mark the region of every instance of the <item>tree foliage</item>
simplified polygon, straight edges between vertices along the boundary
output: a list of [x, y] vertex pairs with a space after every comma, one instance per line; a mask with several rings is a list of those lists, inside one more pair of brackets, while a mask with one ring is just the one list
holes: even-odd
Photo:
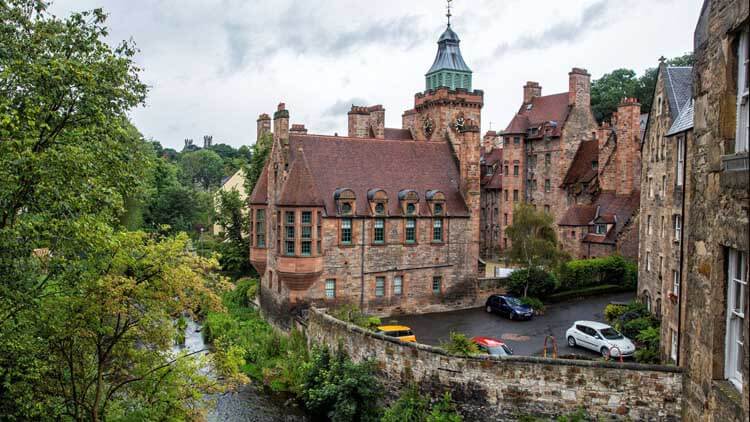
[[219, 190], [216, 196], [217, 208], [215, 222], [223, 228], [223, 236], [224, 240], [220, 245], [219, 250], [221, 255], [220, 262], [224, 270], [240, 275], [247, 275], [253, 272], [252, 268], [249, 264], [248, 256], [250, 244], [248, 236], [248, 229], [250, 222], [245, 202], [240, 197], [240, 193], [236, 190]]
[[[616, 109], [621, 100], [626, 97], [639, 98], [643, 114], [650, 112], [657, 78], [658, 68], [647, 68], [639, 78], [632, 69], [619, 68], [592, 82], [591, 91], [591, 98], [592, 110], [597, 121], [609, 120], [612, 114]], [[685, 54], [665, 61], [668, 66], [692, 66], [695, 60], [692, 53]]]
[[271, 133], [266, 133], [259, 138], [252, 148], [252, 156], [250, 161], [245, 170], [246, 179], [245, 180], [245, 189], [248, 196], [250, 196], [257, 182], [269, 156], [272, 146], [273, 139]]
[[206, 189], [219, 187], [224, 176], [224, 162], [218, 154], [208, 149], [201, 149], [196, 151], [182, 153], [179, 158], [179, 166], [181, 176], [185, 184], [198, 186]]

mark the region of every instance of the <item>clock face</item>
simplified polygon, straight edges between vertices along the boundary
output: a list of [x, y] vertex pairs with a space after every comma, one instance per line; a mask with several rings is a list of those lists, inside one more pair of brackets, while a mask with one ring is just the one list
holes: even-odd
[[460, 131], [464, 129], [465, 125], [465, 120], [463, 116], [458, 116], [455, 122], [455, 125], [456, 129]]
[[427, 138], [431, 137], [431, 136], [433, 132], [433, 123], [431, 118], [430, 117], [426, 117], [423, 122], [423, 129], [424, 133]]

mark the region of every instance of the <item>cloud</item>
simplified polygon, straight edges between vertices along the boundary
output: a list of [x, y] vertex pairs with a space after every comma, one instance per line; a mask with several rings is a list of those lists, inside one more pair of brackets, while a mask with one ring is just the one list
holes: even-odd
[[607, 9], [609, 4], [604, 0], [599, 0], [587, 6], [582, 12], [580, 19], [576, 20], [560, 21], [550, 26], [539, 34], [526, 36], [517, 39], [511, 42], [502, 43], [494, 49], [491, 60], [496, 60], [505, 55], [512, 52], [522, 50], [528, 50], [543, 49], [559, 43], [576, 41], [580, 39], [587, 33], [600, 27], [607, 17]]
[[361, 98], [355, 98], [357, 97], [346, 100], [339, 100], [324, 110], [323, 113], [324, 116], [337, 117], [344, 115], [351, 110], [351, 105], [357, 105], [362, 106], [367, 105], [367, 101]]

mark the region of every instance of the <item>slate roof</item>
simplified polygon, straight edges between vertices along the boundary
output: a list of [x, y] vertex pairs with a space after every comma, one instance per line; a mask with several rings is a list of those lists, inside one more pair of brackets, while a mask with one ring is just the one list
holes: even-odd
[[[446, 196], [446, 213], [450, 216], [469, 216], [469, 211], [459, 189], [459, 171], [448, 142], [403, 140], [396, 142], [387, 139], [357, 138], [300, 134], [291, 134], [289, 141], [290, 163], [290, 175], [284, 187], [282, 197], [286, 194], [288, 184], [293, 185], [289, 189], [289, 194], [312, 195], [321, 201], [328, 216], [336, 215], [334, 192], [340, 188], [351, 188], [357, 197], [355, 215], [370, 215], [367, 193], [370, 189], [377, 188], [383, 189], [389, 197], [388, 206], [389, 215], [401, 215], [397, 192], [406, 189], [413, 189], [418, 193], [421, 213], [427, 216], [428, 210], [425, 197], [428, 190], [438, 190]], [[310, 180], [299, 182], [300, 177]], [[310, 202], [309, 195], [304, 202]], [[304, 165], [297, 163], [301, 159]], [[304, 173], [309, 171], [309, 177]]]
[[534, 97], [529, 104], [523, 104], [506, 129], [502, 134], [510, 134], [525, 133], [531, 127], [538, 126], [550, 121], [557, 122], [557, 127], [552, 136], [559, 136], [563, 124], [567, 118], [569, 110], [569, 94], [566, 92], [552, 95]]
[[442, 70], [451, 70], [467, 72], [471, 72], [471, 70], [465, 62], [461, 54], [459, 46], [460, 40], [457, 34], [448, 26], [439, 39], [438, 43], [439, 47], [433, 64], [426, 74], [429, 74]]
[[292, 163], [286, 181], [282, 189], [278, 204], [284, 206], [311, 206], [315, 207], [323, 205], [323, 201], [319, 193], [305, 157], [304, 151], [300, 149], [295, 160]]
[[666, 136], [670, 136], [689, 130], [693, 128], [694, 112], [694, 105], [691, 97], [686, 104], [682, 106], [679, 114], [673, 123], [666, 135]]
[[256, 205], [267, 204], [268, 200], [268, 168], [270, 164], [270, 160], [268, 160], [263, 168], [261, 172], [251, 195], [249, 198], [249, 203]]
[[598, 209], [599, 219], [603, 223], [609, 223], [616, 221], [615, 226], [604, 236], [593, 233], [589, 233], [584, 237], [583, 242], [592, 243], [598, 243], [615, 244], [618, 235], [629, 222], [639, 207], [640, 201], [640, 191], [634, 191], [629, 195], [617, 195], [613, 192], [602, 192], [598, 197], [593, 206]]
[[563, 181], [563, 185], [579, 183], [589, 183], [597, 176], [598, 171], [593, 168], [592, 161], [598, 161], [598, 142], [595, 140], [581, 142], [572, 162]]
[[394, 140], [413, 140], [412, 135], [410, 130], [408, 129], [384, 128], [384, 133], [385, 139]]
[[568, 208], [565, 214], [558, 223], [559, 226], [587, 226], [594, 219], [596, 212], [596, 207], [593, 205], [575, 205]]
[[[500, 171], [500, 165], [498, 164], [498, 166], [495, 170], [492, 175], [487, 175], [483, 173], [480, 182], [481, 187], [485, 189], [502, 189], [502, 172]], [[503, 151], [501, 148], [493, 148], [488, 154], [483, 147], [481, 150], [480, 162], [486, 166], [492, 166], [496, 163], [502, 163]]]
[[682, 67], [668, 66], [663, 76], [668, 98], [671, 117], [671, 122], [675, 121], [682, 110], [682, 107], [687, 104], [688, 100], [692, 97], [692, 67]]
[[640, 140], [644, 140], [645, 133], [648, 121], [649, 115], [649, 113], [642, 113], [640, 116], [639, 122], [640, 130]]

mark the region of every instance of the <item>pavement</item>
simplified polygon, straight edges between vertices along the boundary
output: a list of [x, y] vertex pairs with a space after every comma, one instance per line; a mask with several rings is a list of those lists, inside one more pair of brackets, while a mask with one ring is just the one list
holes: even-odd
[[400, 316], [384, 319], [384, 322], [396, 321], [401, 324], [411, 327], [417, 338], [418, 342], [436, 346], [448, 340], [451, 332], [461, 332], [469, 337], [486, 336], [501, 339], [513, 349], [516, 355], [541, 356], [543, 352], [545, 337], [550, 334], [556, 338], [559, 356], [574, 355], [593, 358], [601, 355], [586, 349], [568, 347], [564, 334], [574, 321], [581, 320], [604, 321], [603, 312], [605, 306], [611, 302], [627, 302], [635, 298], [635, 293], [618, 293], [574, 300], [548, 305], [544, 315], [535, 317], [528, 321], [512, 321], [497, 314], [487, 314], [483, 308], [428, 314]]

